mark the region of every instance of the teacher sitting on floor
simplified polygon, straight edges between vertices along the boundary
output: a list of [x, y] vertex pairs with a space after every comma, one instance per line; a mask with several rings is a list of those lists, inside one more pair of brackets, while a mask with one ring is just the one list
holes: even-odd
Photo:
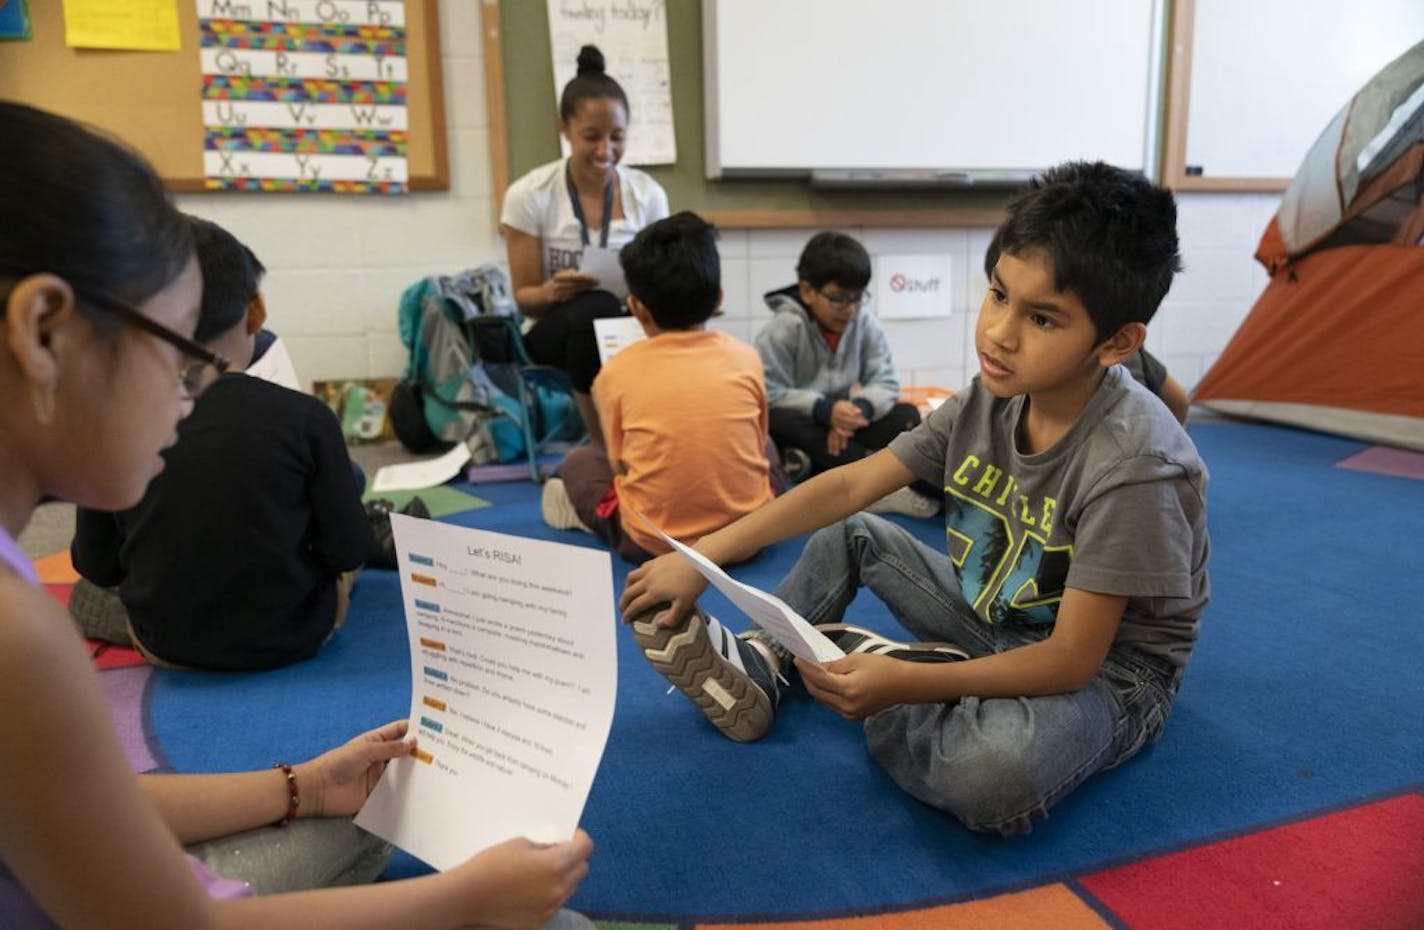
[[533, 361], [563, 369], [571, 378], [578, 407], [595, 445], [603, 441], [590, 389], [601, 365], [592, 320], [622, 314], [621, 301], [579, 270], [585, 248], [618, 249], [649, 224], [670, 215], [666, 193], [656, 181], [638, 169], [620, 167], [629, 120], [628, 100], [620, 84], [606, 74], [603, 54], [591, 44], [580, 49], [577, 75], [563, 88], [560, 105], [561, 131], [572, 151], [568, 158], [542, 165], [515, 181], [507, 191], [501, 217], [515, 299], [522, 313], [536, 322], [524, 337]]

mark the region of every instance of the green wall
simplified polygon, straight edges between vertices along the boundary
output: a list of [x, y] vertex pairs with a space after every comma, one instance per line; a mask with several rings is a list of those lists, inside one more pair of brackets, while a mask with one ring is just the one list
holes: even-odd
[[[668, 37], [678, 164], [646, 169], [666, 188], [673, 210], [688, 209], [699, 212], [806, 211], [825, 213], [888, 211], [913, 214], [908, 225], [933, 224], [936, 215], [948, 210], [965, 214], [946, 219], [945, 225], [994, 225], [1008, 194], [1002, 191], [816, 190], [803, 180], [706, 180], [705, 169], [701, 2], [697, 0], [667, 0]], [[541, 0], [501, 0], [500, 6], [510, 178], [516, 178], [535, 166], [559, 157], [557, 108], [551, 67], [546, 3]], [[856, 132], [855, 119], [847, 117], [846, 132]], [[834, 219], [841, 225], [854, 225], [838, 214]], [[637, 113], [633, 113], [631, 131], [637, 132]], [[877, 224], [873, 217], [865, 216], [867, 225]]]

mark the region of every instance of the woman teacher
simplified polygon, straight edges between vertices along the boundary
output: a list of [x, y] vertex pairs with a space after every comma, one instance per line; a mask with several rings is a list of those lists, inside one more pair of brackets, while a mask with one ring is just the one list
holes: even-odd
[[579, 54], [577, 75], [563, 88], [560, 104], [561, 131], [570, 146], [570, 155], [532, 170], [509, 186], [501, 216], [516, 304], [524, 315], [536, 322], [524, 337], [533, 361], [562, 369], [570, 375], [579, 409], [594, 443], [602, 445], [602, 435], [589, 389], [601, 365], [592, 320], [622, 314], [621, 300], [599, 286], [599, 280], [579, 271], [585, 248], [619, 249], [646, 225], [670, 215], [666, 193], [656, 181], [640, 170], [620, 166], [629, 124], [628, 100], [621, 86], [606, 74], [603, 55], [595, 46], [584, 46]]

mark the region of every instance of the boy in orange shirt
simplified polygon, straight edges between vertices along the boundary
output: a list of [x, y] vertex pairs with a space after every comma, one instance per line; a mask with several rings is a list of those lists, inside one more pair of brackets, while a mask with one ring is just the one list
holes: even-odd
[[649, 225], [621, 250], [620, 258], [630, 294], [627, 304], [649, 338], [625, 348], [604, 365], [592, 387], [607, 451], [586, 445], [570, 452], [559, 474], [545, 485], [542, 501], [544, 519], [555, 528], [588, 530], [636, 564], [670, 548], [632, 513], [636, 510], [674, 538], [695, 541], [769, 502], [773, 496], [767, 438], [768, 412], [761, 360], [754, 349], [726, 334], [705, 327], [722, 302], [715, 227], [687, 211]]

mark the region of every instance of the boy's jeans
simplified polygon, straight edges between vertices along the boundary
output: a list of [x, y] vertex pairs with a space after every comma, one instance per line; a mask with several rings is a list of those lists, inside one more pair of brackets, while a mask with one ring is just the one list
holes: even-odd
[[[1093, 682], [1078, 692], [1053, 696], [981, 699], [969, 696], [949, 704], [898, 704], [865, 720], [868, 751], [907, 793], [958, 818], [971, 829], [1010, 835], [1029, 831], [1032, 822], [1089, 776], [1124, 761], [1160, 735], [1180, 674], [1154, 658], [1114, 648]], [[991, 626], [978, 619], [962, 596], [949, 557], [928, 547], [897, 525], [873, 515], [857, 514], [814, 535], [776, 594], [813, 624], [839, 622], [861, 584], [873, 591], [917, 640], [951, 642], [977, 657], [1003, 652], [1042, 637], [1024, 628]]]

